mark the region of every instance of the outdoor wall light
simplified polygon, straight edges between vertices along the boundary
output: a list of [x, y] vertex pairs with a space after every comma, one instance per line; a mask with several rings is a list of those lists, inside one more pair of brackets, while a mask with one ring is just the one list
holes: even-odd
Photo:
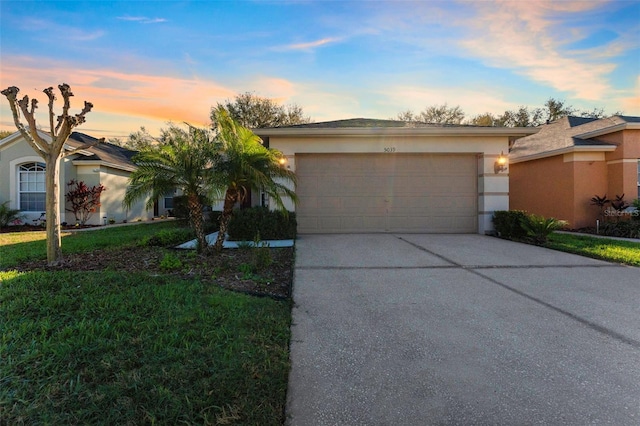
[[507, 162], [507, 158], [504, 155], [502, 151], [501, 153], [497, 160], [495, 161], [494, 166], [494, 170], [495, 174], [506, 171], [507, 169], [507, 165], [506, 167]]
[[285, 167], [286, 166], [289, 170], [290, 168], [290, 166], [286, 163], [288, 163], [288, 159], [285, 157], [281, 157], [278, 161], [281, 167]]

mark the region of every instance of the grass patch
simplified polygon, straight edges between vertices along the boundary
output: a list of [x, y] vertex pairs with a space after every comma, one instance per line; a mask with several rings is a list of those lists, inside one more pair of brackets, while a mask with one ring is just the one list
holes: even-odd
[[287, 383], [290, 312], [289, 303], [237, 294], [209, 285], [163, 276], [109, 272], [0, 272], [0, 418], [8, 424], [201, 424], [281, 424]]
[[[83, 252], [103, 248], [116, 248], [143, 243], [155, 235], [170, 232], [177, 229], [181, 229], [182, 224], [175, 221], [132, 225], [124, 227], [108, 227], [104, 229], [80, 232], [62, 232], [61, 236], [63, 255]], [[5, 269], [26, 261], [33, 260], [46, 259], [46, 232], [36, 232], [0, 233], [0, 269]]]
[[[183, 231], [176, 222], [163, 222], [67, 234], [63, 238], [63, 253], [70, 259], [72, 254], [90, 252], [85, 263], [117, 259], [134, 267], [125, 271], [101, 266], [96, 270], [31, 270], [23, 272], [6, 270], [25, 261], [43, 261], [46, 257], [44, 232], [0, 234], [0, 424], [238, 424], [281, 425], [284, 420], [285, 397], [288, 377], [291, 306], [289, 300], [280, 301], [227, 291], [212, 282], [206, 283], [195, 275], [178, 275], [173, 271], [191, 258], [198, 259], [195, 253], [170, 252], [154, 245], [182, 238]], [[151, 253], [161, 256], [157, 267], [141, 262]]]
[[554, 233], [550, 235], [545, 247], [598, 259], [635, 266], [640, 266], [640, 243], [584, 236]]

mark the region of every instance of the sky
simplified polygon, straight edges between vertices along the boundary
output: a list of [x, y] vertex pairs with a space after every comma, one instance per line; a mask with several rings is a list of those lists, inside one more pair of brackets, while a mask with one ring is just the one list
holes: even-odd
[[[79, 113], [85, 100], [95, 104], [85, 123], [75, 130], [97, 137], [124, 137], [144, 126], [154, 135], [169, 122], [208, 126], [211, 107], [246, 91], [287, 104], [298, 104], [314, 122], [361, 117], [389, 119], [406, 110], [419, 112], [432, 105], [459, 105], [468, 118], [486, 112], [497, 114], [520, 106], [541, 107], [551, 96], [583, 110], [603, 108], [608, 112], [640, 116], [640, 0], [586, 1], [547, 0], [509, 1], [236, 1], [0, 1], [0, 88], [18, 86], [21, 94], [40, 99], [38, 119], [44, 128], [47, 118], [45, 88], [67, 82], [73, 90], [71, 113]], [[15, 130], [7, 99], [0, 98], [0, 130]]]

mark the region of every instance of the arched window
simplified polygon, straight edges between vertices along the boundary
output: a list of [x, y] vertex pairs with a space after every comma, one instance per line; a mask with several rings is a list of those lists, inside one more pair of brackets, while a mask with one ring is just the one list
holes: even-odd
[[19, 166], [18, 186], [20, 203], [19, 210], [30, 212], [41, 212], [45, 211], [45, 163], [26, 163]]

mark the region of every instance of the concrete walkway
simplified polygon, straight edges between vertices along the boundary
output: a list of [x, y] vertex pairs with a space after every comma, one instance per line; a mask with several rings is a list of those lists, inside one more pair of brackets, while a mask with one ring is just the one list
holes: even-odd
[[291, 355], [292, 364], [287, 405], [287, 425], [556, 424], [640, 424], [640, 268], [627, 267], [480, 235], [303, 235], [297, 241]]

